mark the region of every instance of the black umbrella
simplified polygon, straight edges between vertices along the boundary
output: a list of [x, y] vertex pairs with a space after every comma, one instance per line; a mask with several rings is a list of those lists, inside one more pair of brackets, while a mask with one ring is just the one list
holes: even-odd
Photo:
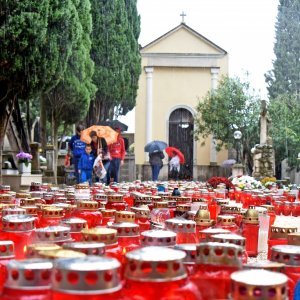
[[149, 142], [149, 143], [145, 145], [144, 150], [146, 152], [152, 153], [158, 151], [162, 151], [169, 145], [163, 141], [155, 140], [151, 142]]
[[126, 131], [128, 130], [128, 126], [127, 125], [123, 123], [118, 120], [106, 120], [108, 121], [103, 121], [98, 125], [109, 126], [114, 129], [119, 128], [122, 130], [120, 131]]

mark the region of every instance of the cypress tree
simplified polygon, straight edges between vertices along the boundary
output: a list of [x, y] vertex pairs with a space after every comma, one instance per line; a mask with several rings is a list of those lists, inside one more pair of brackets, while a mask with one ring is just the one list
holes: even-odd
[[[108, 118], [113, 118], [116, 112], [123, 114], [134, 107], [138, 76], [140, 72], [140, 62], [136, 57], [137, 53], [139, 56], [136, 37], [139, 33], [139, 30], [133, 27], [139, 25], [134, 17], [134, 2], [129, 6], [125, 5], [125, 0], [119, 0], [111, 1], [105, 0], [91, 0], [92, 8], [93, 29], [92, 36], [92, 49], [91, 54], [92, 58], [95, 63], [95, 71], [93, 80], [98, 90], [95, 99], [91, 102], [88, 115], [86, 119], [87, 125], [96, 124]], [[131, 15], [130, 19], [127, 8], [130, 8]], [[133, 50], [135, 51], [135, 56], [131, 55]], [[135, 34], [131, 33], [134, 29]], [[136, 67], [137, 62], [139, 66]]]
[[276, 57], [273, 63], [273, 69], [266, 74], [266, 81], [268, 85], [268, 90], [270, 98], [273, 99], [280, 95], [296, 95], [299, 100], [300, 92], [300, 0], [280, 0], [278, 8], [278, 11], [276, 27], [276, 41], [274, 47], [274, 52]]
[[0, 2], [0, 39], [1, 43], [0, 54], [0, 103], [1, 107], [0, 112], [0, 149], [2, 149], [5, 133], [9, 117], [17, 103], [17, 99], [26, 99], [41, 90], [48, 78], [43, 77], [43, 72], [44, 68], [42, 60], [43, 54], [43, 47], [46, 43], [47, 26], [49, 11], [49, 0], [27, 0], [21, 1], [8, 0]]

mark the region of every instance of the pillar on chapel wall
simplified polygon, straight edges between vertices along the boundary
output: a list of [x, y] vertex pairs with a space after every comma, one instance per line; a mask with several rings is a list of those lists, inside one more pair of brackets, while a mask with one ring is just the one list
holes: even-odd
[[[210, 162], [211, 165], [216, 165], [217, 163], [217, 158], [216, 141], [213, 135], [212, 137], [211, 140], [210, 160]], [[211, 68], [211, 91], [212, 93], [217, 89], [218, 81], [219, 68]]]
[[[153, 74], [154, 68], [152, 67], [145, 67], [146, 77], [146, 125], [145, 132], [146, 144], [152, 141], [152, 125], [153, 115], [152, 117], [153, 111]], [[145, 155], [145, 162], [146, 160], [147, 162], [148, 158], [147, 152]]]

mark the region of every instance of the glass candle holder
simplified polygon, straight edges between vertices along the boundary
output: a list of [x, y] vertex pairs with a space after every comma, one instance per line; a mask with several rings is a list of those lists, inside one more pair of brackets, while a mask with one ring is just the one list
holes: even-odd
[[196, 229], [196, 222], [191, 220], [187, 220], [180, 218], [172, 218], [174, 219], [169, 219], [165, 221], [165, 228], [176, 233], [177, 234], [176, 241], [177, 244], [192, 244], [197, 242]]
[[51, 243], [39, 243], [35, 244], [29, 244], [27, 247], [26, 254], [26, 258], [41, 258], [39, 254], [39, 252], [44, 251], [53, 251], [57, 250], [62, 249], [61, 246]]
[[201, 239], [201, 234], [202, 230], [212, 227], [213, 222], [210, 218], [210, 214], [208, 210], [205, 210], [199, 209], [196, 214], [194, 218], [194, 219], [196, 223], [196, 231], [197, 241], [198, 243]]
[[107, 204], [107, 195], [103, 193], [96, 193], [93, 197], [93, 201], [96, 201], [98, 204], [98, 208], [101, 208], [103, 206], [105, 207], [106, 202]]
[[270, 218], [269, 223], [269, 234], [270, 236], [271, 226], [274, 225], [276, 217], [275, 211], [275, 207], [272, 205], [263, 205], [261, 206], [267, 209], [267, 213]]
[[243, 219], [242, 230], [242, 234], [245, 238], [246, 243], [245, 248], [248, 255], [248, 256], [252, 257], [257, 256], [258, 252], [258, 248], [259, 226], [259, 215], [257, 210], [253, 209], [248, 209], [244, 218]]
[[3, 240], [9, 240], [13, 241], [16, 246], [15, 253], [16, 259], [22, 259], [25, 257], [26, 249], [27, 245], [31, 243], [33, 231], [35, 227], [35, 218], [27, 215], [8, 215], [2, 218], [3, 226], [3, 230], [1, 234]]
[[7, 271], [8, 275], [7, 278], [1, 299], [4, 300], [26, 300], [30, 299], [47, 300], [51, 300], [51, 275], [53, 266], [51, 262], [46, 260], [40, 259], [29, 259], [25, 260], [14, 260], [10, 261], [7, 265]]
[[126, 210], [127, 205], [123, 198], [123, 195], [119, 194], [112, 194], [107, 196], [107, 202], [105, 206], [106, 209], [113, 209], [117, 211], [122, 211]]
[[72, 240], [70, 233], [70, 227], [64, 226], [47, 226], [49, 227], [40, 228], [36, 229], [34, 235], [34, 242], [37, 243], [53, 243], [59, 245], [61, 245], [66, 242], [71, 242]]
[[115, 300], [122, 299], [120, 293], [121, 287], [122, 289], [119, 273], [120, 263], [115, 259], [106, 257], [92, 256], [86, 256], [88, 257], [79, 258], [59, 259], [55, 262], [54, 269], [54, 274], [52, 282], [53, 286], [53, 300], [80, 300], [84, 298], [86, 300]]
[[246, 250], [245, 248], [246, 242], [246, 238], [242, 236], [235, 234], [230, 233], [226, 234], [220, 234], [212, 235], [210, 240], [213, 242], [224, 243], [228, 243], [236, 245], [242, 247], [243, 250], [242, 255], [242, 261], [244, 264], [247, 263], [248, 259], [248, 255]]
[[270, 216], [267, 213], [267, 208], [261, 207], [256, 207], [254, 208], [258, 211], [259, 217], [259, 227], [258, 246], [258, 252], [267, 252], [268, 248], [267, 247], [268, 243], [269, 227]]
[[283, 271], [284, 265], [283, 263], [279, 263], [272, 261], [267, 260], [259, 261], [260, 260], [252, 262], [243, 265], [243, 269], [263, 269], [269, 271], [282, 273]]
[[178, 204], [177, 203], [176, 208], [174, 213], [175, 217], [180, 217], [186, 214], [191, 210], [191, 205], [189, 204]]
[[239, 232], [239, 228], [236, 224], [235, 221], [235, 217], [230, 215], [222, 215], [218, 216], [218, 219], [215, 227], [217, 228], [221, 228], [227, 230], [231, 231], [230, 232], [238, 234]]
[[104, 243], [96, 242], [73, 242], [69, 243], [65, 243], [63, 244], [63, 248], [66, 249], [80, 252], [86, 254], [84, 255], [88, 255], [103, 256], [105, 253], [105, 245]]
[[122, 222], [124, 223], [114, 223], [109, 225], [109, 228], [115, 229], [117, 232], [118, 244], [121, 249], [121, 253], [122, 255], [120, 263], [123, 264], [125, 259], [125, 254], [140, 247], [141, 243], [140, 242], [139, 227], [140, 226], [134, 223]]
[[2, 217], [4, 217], [10, 215], [24, 215], [26, 214], [26, 210], [24, 208], [13, 206], [5, 206], [4, 208], [3, 206], [2, 213]]
[[125, 276], [126, 280], [125, 285], [123, 290], [124, 300], [135, 299], [144, 300], [157, 299], [200, 300], [202, 297], [195, 285], [188, 280], [186, 270], [183, 264], [183, 260], [186, 255], [184, 252], [162, 247], [145, 247], [126, 254]]
[[83, 200], [77, 202], [77, 209], [74, 213], [74, 217], [81, 218], [87, 221], [87, 224], [88, 228], [92, 228], [98, 226], [100, 226], [102, 222], [102, 215], [98, 208], [98, 203], [95, 201], [87, 201]]
[[9, 261], [15, 258], [14, 249], [14, 245], [13, 241], [0, 241], [0, 296], [2, 293], [3, 287], [7, 277], [7, 270], [6, 266]]
[[122, 261], [123, 254], [122, 252], [123, 248], [118, 245], [117, 230], [110, 228], [100, 228], [96, 227], [91, 229], [86, 229], [82, 231], [83, 237], [83, 241], [88, 242], [100, 242], [105, 244], [105, 250], [106, 256], [107, 256], [118, 259], [120, 261]]
[[115, 214], [116, 210], [108, 209], [103, 209], [101, 210], [102, 218], [102, 224], [100, 225], [105, 226], [109, 223], [113, 223], [115, 219]]
[[174, 249], [183, 251], [184, 253], [185, 251], [186, 256], [183, 260], [183, 263], [186, 268], [187, 272], [189, 276], [195, 273], [196, 269], [196, 262], [197, 258], [196, 251], [196, 244], [178, 244], [180, 245], [175, 245]]
[[144, 232], [145, 231], [150, 230], [150, 221], [149, 223], [150, 217], [150, 211], [147, 205], [144, 207], [131, 207], [131, 211], [135, 213], [135, 223], [139, 225], [140, 232]]
[[271, 248], [274, 246], [281, 245], [285, 245], [288, 243], [287, 240], [288, 234], [294, 233], [297, 232], [297, 227], [293, 227], [285, 226], [287, 227], [281, 226], [277, 226], [273, 225], [272, 227], [271, 225], [271, 231], [270, 238], [268, 241], [268, 259], [270, 259], [271, 255]]
[[206, 228], [208, 229], [201, 230], [200, 233], [200, 242], [208, 242], [212, 241], [212, 236], [218, 234], [227, 234], [231, 231], [220, 228]]
[[280, 245], [271, 247], [271, 260], [280, 263], [284, 263], [285, 265], [282, 271], [287, 275], [288, 279], [288, 288], [289, 286], [288, 293], [289, 299], [294, 299], [294, 291], [297, 283], [300, 279], [300, 263], [299, 259], [300, 255], [300, 247], [295, 245]]
[[205, 300], [214, 299], [227, 299], [230, 291], [230, 275], [241, 268], [242, 264], [241, 258], [242, 256], [242, 248], [233, 244], [212, 242], [204, 243], [197, 244], [196, 253], [197, 257], [196, 262], [196, 269], [194, 274], [190, 276], [190, 280], [196, 285]]
[[134, 212], [126, 211], [116, 211], [115, 215], [115, 219], [114, 223], [121, 223], [125, 222], [130, 223], [134, 223], [135, 221], [135, 214]]
[[58, 207], [52, 206], [47, 206], [42, 209], [42, 213], [41, 217], [39, 221], [38, 227], [40, 228], [50, 226], [55, 226], [59, 225], [60, 222], [64, 216], [63, 209]]
[[141, 243], [142, 247], [151, 246], [173, 247], [174, 247], [176, 243], [176, 233], [166, 230], [148, 230], [150, 231], [145, 231], [141, 233]]
[[278, 273], [265, 270], [246, 270], [242, 271], [234, 272], [231, 276], [232, 287], [231, 292], [231, 299], [236, 300], [258, 300], [273, 299], [284, 300], [288, 299], [287, 296], [287, 277], [283, 274]]
[[70, 218], [66, 219], [62, 219], [60, 224], [63, 226], [71, 227], [70, 228], [70, 233], [71, 237], [73, 240], [78, 242], [82, 240], [82, 235], [81, 231], [86, 228], [87, 228], [87, 222], [85, 219], [79, 218]]
[[77, 251], [66, 249], [59, 249], [55, 250], [47, 250], [39, 251], [38, 256], [39, 254], [39, 257], [44, 259], [55, 260], [61, 258], [81, 258], [86, 256], [84, 253]]
[[300, 246], [300, 232], [296, 232], [288, 234], [287, 238], [289, 246], [290, 245], [295, 245]]

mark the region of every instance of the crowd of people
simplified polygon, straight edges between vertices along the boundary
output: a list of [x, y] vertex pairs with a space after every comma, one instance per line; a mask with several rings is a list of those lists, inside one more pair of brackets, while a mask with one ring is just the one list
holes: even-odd
[[[163, 160], [165, 157], [163, 151], [156, 151], [149, 153], [149, 162], [151, 166], [152, 176], [152, 181], [157, 181], [159, 176], [160, 170], [162, 169], [163, 165]], [[173, 152], [172, 155], [173, 155], [169, 162], [169, 179], [178, 181], [177, 180], [179, 179], [180, 165], [180, 159], [176, 152]]]
[[77, 183], [87, 182], [91, 185], [93, 180], [102, 182], [106, 184], [110, 184], [110, 182], [119, 182], [120, 167], [124, 164], [125, 153], [126, 155], [124, 140], [121, 135], [121, 128], [115, 127], [114, 130], [118, 132], [117, 141], [107, 146], [106, 139], [98, 137], [95, 131], [90, 132], [91, 143], [87, 144], [80, 139], [82, 131], [85, 129], [81, 124], [76, 127], [76, 134], [71, 139], [69, 143], [69, 155], [71, 156]]
[[[87, 144], [81, 140], [81, 135], [84, 129], [85, 129], [83, 125], [78, 125], [76, 128], [76, 134], [71, 139], [69, 143], [69, 151], [68, 155], [71, 157], [74, 168], [77, 183], [87, 182], [91, 185], [93, 181], [99, 182], [100, 181], [108, 185], [112, 182], [119, 182], [120, 169], [124, 163], [124, 160], [126, 152], [124, 139], [121, 135], [121, 128], [117, 127], [112, 128], [118, 133], [117, 140], [113, 143], [108, 145], [105, 139], [97, 136], [96, 131], [91, 131], [89, 134], [91, 140], [91, 144]], [[157, 181], [161, 170], [163, 166], [163, 160], [165, 157], [164, 152], [159, 150], [149, 153], [149, 163], [151, 167], [153, 181]], [[168, 153], [171, 158], [169, 162], [169, 179], [178, 180], [179, 176], [181, 162], [179, 156], [175, 151], [170, 154]]]

